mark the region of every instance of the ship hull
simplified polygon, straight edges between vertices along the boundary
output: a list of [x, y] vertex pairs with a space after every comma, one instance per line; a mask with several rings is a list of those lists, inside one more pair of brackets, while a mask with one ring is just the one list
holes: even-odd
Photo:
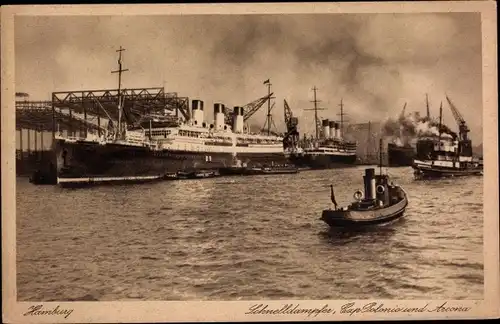
[[[66, 178], [107, 177], [131, 177], [160, 176], [167, 173], [184, 172], [191, 172], [195, 170], [215, 170], [231, 164], [234, 158], [231, 153], [180, 151], [182, 150], [154, 150], [145, 146], [136, 146], [107, 143], [103, 145], [95, 142], [69, 142], [62, 140], [55, 140], [55, 150], [57, 162], [57, 178]], [[263, 165], [275, 163], [286, 163], [285, 153], [238, 153], [238, 159], [250, 165]]]
[[388, 144], [388, 162], [389, 166], [393, 167], [412, 166], [415, 154], [414, 149], [410, 146], [398, 146], [394, 144]]
[[334, 228], [360, 228], [389, 223], [403, 216], [408, 204], [408, 199], [406, 194], [403, 189], [399, 188], [399, 190], [402, 194], [403, 197], [396, 204], [381, 208], [375, 208], [367, 210], [324, 210], [322, 213], [321, 219], [331, 227]]
[[255, 175], [265, 175], [286, 174], [294, 174], [299, 172], [298, 168], [290, 167], [281, 167], [259, 168], [235, 167], [227, 167], [219, 169], [219, 175], [229, 176], [233, 176], [238, 175], [242, 176]]
[[388, 212], [387, 215], [382, 216], [378, 217], [368, 217], [364, 220], [353, 220], [348, 217], [349, 212], [346, 212], [347, 216], [343, 217], [339, 217], [335, 215], [336, 211], [327, 210], [323, 211], [321, 219], [332, 228], [349, 228], [353, 229], [384, 224], [395, 221], [403, 216], [405, 211], [406, 206], [399, 208], [392, 212]]
[[355, 154], [351, 155], [322, 154], [315, 155], [315, 154], [306, 154], [292, 154], [289, 156], [290, 162], [294, 164], [300, 168], [322, 169], [326, 169], [343, 168], [356, 166], [357, 157]]
[[453, 177], [476, 176], [481, 176], [483, 173], [483, 167], [459, 168], [443, 167], [434, 165], [430, 165], [422, 163], [416, 162], [412, 166], [414, 172], [415, 178], [420, 179], [430, 179], [449, 178]]

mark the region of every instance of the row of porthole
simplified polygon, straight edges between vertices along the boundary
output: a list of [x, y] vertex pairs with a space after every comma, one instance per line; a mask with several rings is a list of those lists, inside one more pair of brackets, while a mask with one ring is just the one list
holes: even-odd
[[[207, 128], [207, 123], [205, 122], [203, 122], [202, 125], [203, 128]], [[209, 127], [211, 129], [212, 129], [216, 126], [214, 124], [210, 124]], [[226, 125], [224, 125], [223, 129], [226, 130], [228, 129], [228, 126]], [[247, 127], [244, 127], [243, 130], [246, 131], [247, 129]], [[197, 125], [197, 121], [194, 121], [194, 124]]]

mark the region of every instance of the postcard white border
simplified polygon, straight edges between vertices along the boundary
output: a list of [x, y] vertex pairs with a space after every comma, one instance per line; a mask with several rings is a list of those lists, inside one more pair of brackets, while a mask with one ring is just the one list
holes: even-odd
[[[2, 91], [1, 95], [2, 185], [2, 241], [3, 321], [7, 323], [39, 323], [124, 322], [245, 321], [350, 320], [468, 318], [495, 318], [499, 316], [499, 230], [498, 193], [498, 130], [496, 36], [496, 3], [492, 1], [438, 1], [432, 2], [334, 3], [240, 4], [209, 4], [147, 5], [75, 5], [53, 6], [5, 6], [1, 8], [1, 69]], [[15, 179], [15, 156], [14, 33], [14, 15], [110, 15], [249, 14], [334, 13], [411, 13], [415, 12], [480, 12], [482, 16], [483, 80], [483, 139], [485, 172], [484, 177], [484, 267], [485, 271], [484, 290], [484, 300], [431, 300], [427, 301], [403, 300], [298, 300], [181, 302], [177, 301], [167, 302], [17, 302], [16, 297]], [[426, 310], [430, 310], [446, 302], [448, 306], [471, 307], [467, 312], [415, 312], [339, 314], [339, 307], [349, 302], [354, 302], [359, 306], [372, 302], [383, 303], [385, 307], [422, 307], [428, 303]], [[299, 314], [251, 315], [246, 313], [253, 304], [267, 304], [269, 309], [279, 309], [288, 304], [297, 305], [301, 308], [321, 309], [325, 305], [336, 310], [336, 314], [324, 313], [317, 315]], [[66, 318], [62, 315], [46, 316], [23, 316], [30, 306], [41, 304], [46, 309], [73, 309], [71, 315]]]

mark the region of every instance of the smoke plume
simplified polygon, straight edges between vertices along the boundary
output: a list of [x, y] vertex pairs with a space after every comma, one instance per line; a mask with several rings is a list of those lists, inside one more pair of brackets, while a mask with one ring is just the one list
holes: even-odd
[[444, 138], [456, 139], [457, 134], [451, 130], [448, 126], [441, 124], [441, 136], [439, 133], [439, 123], [440, 122], [426, 116], [421, 116], [419, 112], [414, 112], [406, 115], [401, 114], [397, 119], [389, 118], [385, 121], [382, 127], [383, 135], [391, 138], [392, 142], [400, 146], [412, 145], [413, 142], [419, 138], [426, 137], [437, 138], [439, 135]]

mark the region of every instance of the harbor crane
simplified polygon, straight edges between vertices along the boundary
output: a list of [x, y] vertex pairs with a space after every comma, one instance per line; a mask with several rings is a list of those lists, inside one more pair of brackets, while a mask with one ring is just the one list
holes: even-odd
[[[273, 94], [274, 93], [270, 93], [270, 94], [255, 100], [243, 106], [244, 114], [243, 118], [245, 122], [252, 116], [270, 99]], [[226, 113], [226, 116], [225, 120], [226, 124], [231, 124], [232, 122], [233, 113], [234, 112], [230, 111]]]
[[298, 147], [299, 138], [299, 134], [297, 126], [298, 126], [298, 118], [293, 116], [292, 111], [287, 102], [284, 98], [284, 113], [285, 123], [287, 128], [286, 132], [284, 136], [283, 144], [285, 149], [290, 148], [294, 149]]
[[469, 139], [467, 133], [471, 131], [470, 130], [467, 125], [464, 119], [456, 107], [447, 95], [446, 94], [446, 99], [449, 105], [453, 115], [458, 125], [459, 131], [459, 138], [461, 141], [465, 141]]

